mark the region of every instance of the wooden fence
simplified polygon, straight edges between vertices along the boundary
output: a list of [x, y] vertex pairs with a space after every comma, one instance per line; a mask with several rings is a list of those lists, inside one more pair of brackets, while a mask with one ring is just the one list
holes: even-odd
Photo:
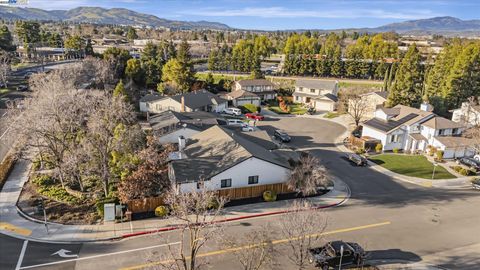
[[218, 195], [221, 196], [227, 197], [231, 200], [258, 197], [262, 196], [264, 191], [269, 190], [274, 191], [278, 194], [292, 192], [292, 190], [288, 189], [287, 185], [282, 183], [277, 184], [261, 185], [256, 186], [237, 188], [226, 189], [218, 190]]
[[163, 197], [150, 197], [148, 198], [132, 200], [127, 202], [128, 209], [133, 213], [153, 212], [155, 209], [157, 207], [164, 204], [164, 200]]
[[[247, 198], [260, 197], [262, 196], [264, 191], [269, 190], [274, 191], [278, 194], [293, 192], [293, 191], [289, 189], [287, 185], [282, 183], [274, 184], [253, 186], [247, 187], [226, 189], [222, 189], [217, 191], [218, 196], [225, 197], [229, 198], [229, 200], [243, 199]], [[148, 198], [133, 200], [127, 202], [128, 209], [133, 213], [138, 213], [153, 212], [155, 209], [157, 207], [165, 204], [163, 197], [150, 197]]]

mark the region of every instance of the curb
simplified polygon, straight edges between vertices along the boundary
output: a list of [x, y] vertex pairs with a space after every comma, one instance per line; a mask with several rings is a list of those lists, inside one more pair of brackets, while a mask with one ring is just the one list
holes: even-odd
[[[232, 222], [234, 221], [248, 219], [260, 217], [277, 215], [292, 212], [288, 210], [283, 210], [279, 211], [276, 211], [258, 214], [229, 218], [208, 223], [210, 224], [214, 224]], [[151, 234], [156, 233], [176, 230], [182, 228], [179, 226], [172, 226], [154, 230], [137, 232], [135, 233], [125, 234], [119, 237], [120, 239], [124, 239], [132, 237]], [[347, 201], [351, 194], [347, 185], [347, 195], [339, 202], [334, 203], [327, 205], [318, 206], [304, 209], [301, 211], [308, 211], [313, 210], [324, 209], [341, 205]]]
[[[15, 205], [17, 213], [23, 218], [36, 223], [41, 224], [45, 224], [45, 221], [37, 219], [33, 217], [32, 217], [24, 212], [18, 205]], [[51, 225], [59, 225], [68, 226], [64, 224], [47, 221], [46, 224]]]

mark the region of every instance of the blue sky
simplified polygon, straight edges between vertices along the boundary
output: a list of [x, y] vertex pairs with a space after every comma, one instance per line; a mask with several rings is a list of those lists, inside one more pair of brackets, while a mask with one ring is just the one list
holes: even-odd
[[119, 0], [115, 1], [97, 0], [29, 0], [29, 6], [46, 9], [68, 9], [80, 6], [99, 6], [107, 8], [122, 7], [168, 19], [194, 21], [203, 20], [221, 22], [237, 28], [250, 29], [276, 30], [281, 29], [324, 29], [374, 27], [389, 23], [415, 19], [428, 18], [438, 16], [452, 16], [464, 19], [479, 19], [480, 0], [350, 0], [333, 0], [329, 1], [319, 0], [207, 0]]

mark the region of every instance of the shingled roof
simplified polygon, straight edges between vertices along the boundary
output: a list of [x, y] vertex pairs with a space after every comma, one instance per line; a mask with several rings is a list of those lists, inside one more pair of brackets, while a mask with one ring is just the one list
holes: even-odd
[[188, 142], [184, 150], [186, 158], [171, 161], [170, 163], [174, 171], [176, 181], [180, 183], [185, 182], [197, 181], [199, 178], [208, 179], [252, 157], [260, 159], [285, 168], [291, 168], [286, 158], [276, 152], [267, 150], [267, 149], [253, 142], [233, 131], [219, 126], [214, 126], [191, 137]]

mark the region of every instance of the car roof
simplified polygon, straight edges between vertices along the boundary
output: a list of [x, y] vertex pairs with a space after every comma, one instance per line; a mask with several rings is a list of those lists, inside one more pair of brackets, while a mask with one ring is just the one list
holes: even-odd
[[349, 244], [349, 243], [342, 241], [334, 241], [330, 242], [330, 246], [331, 244], [332, 248], [334, 248], [336, 252], [340, 252], [341, 246], [343, 246], [344, 250], [348, 250], [347, 249], [352, 251], [354, 250]]

